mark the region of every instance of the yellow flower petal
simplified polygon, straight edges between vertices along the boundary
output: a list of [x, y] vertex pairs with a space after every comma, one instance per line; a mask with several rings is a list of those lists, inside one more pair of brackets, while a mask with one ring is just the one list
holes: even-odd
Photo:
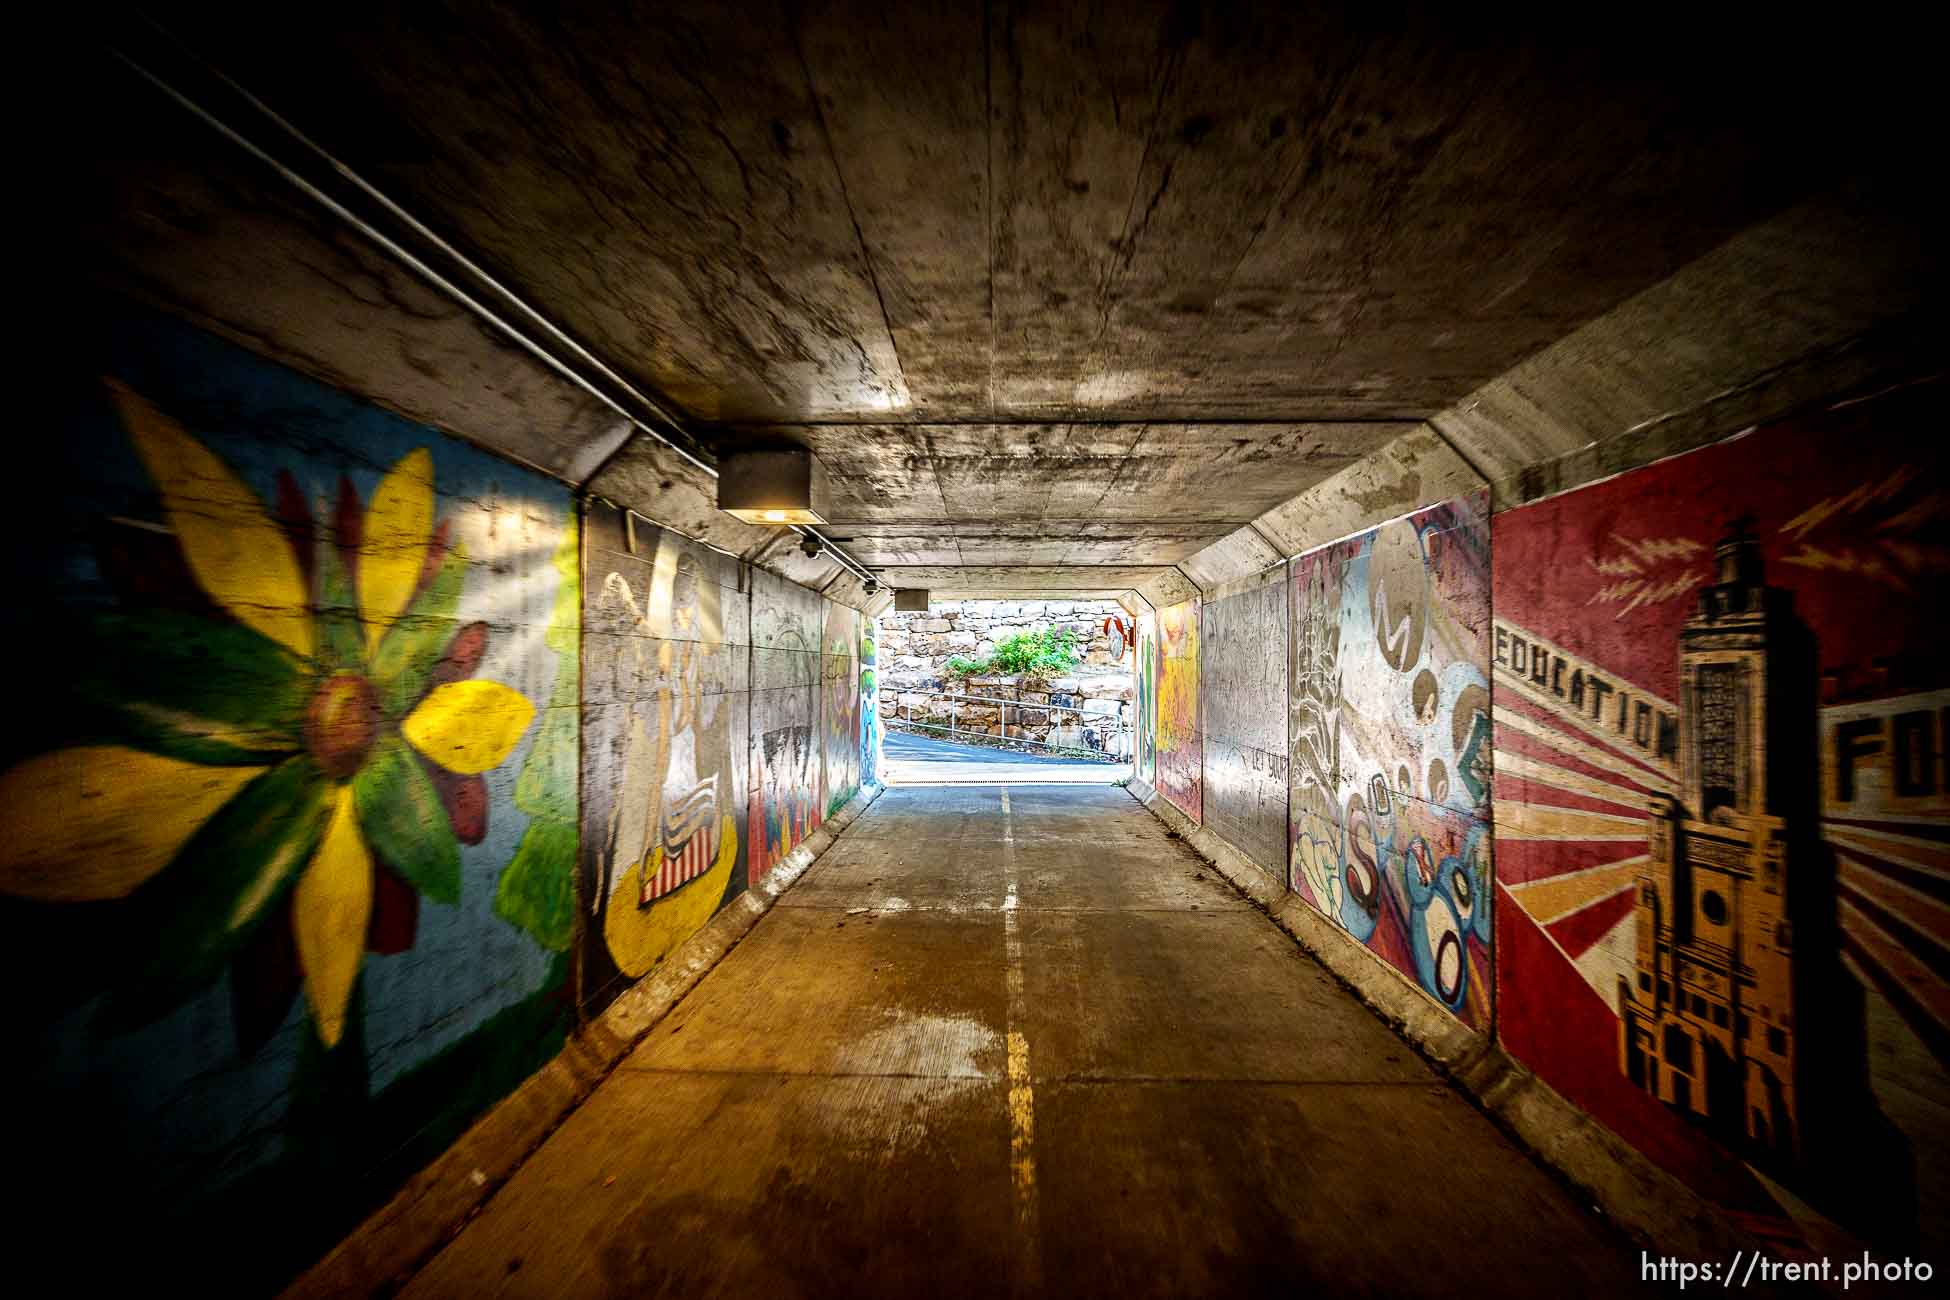
[[69, 748], [29, 759], [0, 773], [0, 823], [8, 828], [0, 847], [0, 892], [50, 902], [76, 902], [123, 897], [168, 865], [187, 838], [236, 793], [265, 770], [261, 767], [209, 767], [113, 746]]
[[313, 654], [314, 634], [307, 585], [287, 537], [266, 514], [259, 497], [222, 461], [161, 410], [120, 383], [110, 380], [108, 387], [137, 452], [160, 491], [168, 520], [195, 578], [207, 594], [235, 618], [306, 658]]
[[372, 903], [373, 864], [358, 827], [352, 787], [343, 787], [319, 850], [297, 886], [292, 915], [296, 942], [305, 977], [306, 993], [321, 1040], [330, 1048], [342, 1038], [350, 995], [361, 967]]
[[365, 626], [369, 652], [375, 652], [384, 633], [404, 611], [418, 583], [433, 528], [434, 500], [430, 451], [421, 447], [401, 459], [381, 481], [366, 512], [359, 554], [358, 592], [361, 616]]
[[463, 774], [481, 773], [501, 764], [517, 745], [534, 716], [534, 705], [513, 689], [493, 681], [470, 680], [446, 684], [432, 691], [402, 724], [404, 737], [428, 758], [451, 771]]

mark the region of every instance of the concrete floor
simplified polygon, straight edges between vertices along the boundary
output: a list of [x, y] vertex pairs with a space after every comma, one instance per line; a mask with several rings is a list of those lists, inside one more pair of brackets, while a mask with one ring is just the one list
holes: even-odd
[[924, 736], [890, 731], [885, 734], [881, 768], [888, 784], [982, 784], [1028, 782], [1066, 784], [1108, 784], [1131, 776], [1131, 764], [1072, 758], [1048, 753], [1021, 752], [955, 742]]
[[900, 788], [885, 793], [408, 1287], [408, 1295], [906, 1296], [1053, 1295], [1605, 1295], [1638, 1289], [1639, 1254], [1529, 1161], [1371, 1015], [1119, 788], [1029, 786]]

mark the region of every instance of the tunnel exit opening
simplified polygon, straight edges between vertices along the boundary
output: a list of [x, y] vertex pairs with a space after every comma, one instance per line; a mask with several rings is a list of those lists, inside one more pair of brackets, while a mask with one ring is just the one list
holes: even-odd
[[1103, 599], [1029, 597], [934, 599], [925, 609], [884, 611], [877, 626], [882, 665], [878, 712], [885, 732], [885, 780], [896, 785], [1047, 783], [1106, 785], [1130, 779], [1138, 743], [1139, 655], [1133, 623], [1119, 602]]
[[1028, 752], [888, 728], [884, 744], [884, 780], [890, 786], [1007, 785], [1018, 784], [1113, 785], [1128, 781], [1132, 771], [1130, 763], [1056, 753]]

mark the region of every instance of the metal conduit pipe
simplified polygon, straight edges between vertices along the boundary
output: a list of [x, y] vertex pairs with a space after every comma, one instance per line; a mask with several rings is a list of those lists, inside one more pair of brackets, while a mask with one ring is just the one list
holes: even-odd
[[[380, 189], [277, 112], [232, 77], [202, 57], [155, 19], [144, 13], [144, 19], [214, 79], [230, 89], [264, 119], [284, 133], [468, 273], [560, 344], [592, 367], [670, 428], [682, 431], [682, 421], [656, 399], [642, 392], [553, 322]], [[715, 474], [715, 470], [667, 438], [648, 428], [644, 429], [704, 471]]]
[[269, 152], [124, 51], [111, 48], [112, 55], [148, 83], [243, 150], [278, 173], [287, 182], [509, 338], [552, 369], [599, 400], [640, 430], [677, 453], [692, 465], [715, 478], [715, 468], [655, 428], [641, 416], [627, 408], [471, 294]]
[[864, 581], [878, 584], [878, 580], [875, 576], [829, 539], [809, 525], [788, 525], [798, 535], [809, 537], [817, 542], [827, 551], [844, 567]]
[[[559, 374], [609, 407], [632, 425], [711, 478], [718, 478], [717, 468], [685, 444], [694, 442], [675, 415], [633, 386], [564, 331], [348, 165], [336, 158], [232, 79], [190, 52], [187, 46], [151, 19], [150, 24], [264, 119], [300, 145], [508, 305], [641, 405], [650, 418], [630, 409], [479, 298], [321, 188], [264, 147], [123, 49], [110, 46], [111, 55], [134, 73], [226, 139], [277, 173], [281, 178]], [[793, 531], [813, 537], [841, 566], [864, 581], [878, 583], [878, 578], [839, 546], [810, 528], [795, 525]], [[665, 422], [672, 433], [659, 429], [650, 419]]]

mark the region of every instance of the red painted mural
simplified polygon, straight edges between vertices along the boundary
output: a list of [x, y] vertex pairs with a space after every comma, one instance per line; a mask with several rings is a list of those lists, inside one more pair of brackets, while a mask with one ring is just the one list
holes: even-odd
[[1494, 794], [1499, 1032], [1507, 1048], [1559, 1091], [1705, 1193], [1808, 1237], [1840, 1231], [1867, 1241], [1944, 1240], [1941, 1200], [1930, 1193], [1948, 1137], [1931, 1117], [1950, 1104], [1950, 807], [1943, 760], [1950, 677], [1941, 642], [1950, 565], [1945, 383], [1932, 381], [1848, 403], [1496, 517], [1493, 529]]

